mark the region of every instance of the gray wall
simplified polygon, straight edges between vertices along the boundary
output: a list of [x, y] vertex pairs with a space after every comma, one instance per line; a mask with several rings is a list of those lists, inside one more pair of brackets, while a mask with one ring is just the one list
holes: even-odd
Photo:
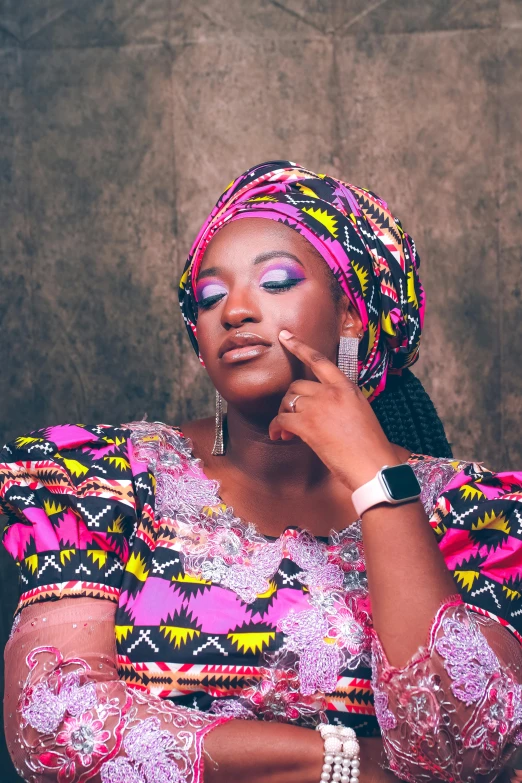
[[[522, 465], [519, 427], [522, 420], [519, 306], [522, 289], [521, 241], [522, 237], [522, 0], [107, 0], [0, 0], [0, 362], [0, 441], [42, 425], [66, 421], [123, 421], [144, 415], [170, 421], [211, 412], [212, 392], [189, 346], [177, 307], [177, 279], [196, 229], [225, 185], [249, 165], [268, 159], [289, 158], [372, 189], [387, 199], [419, 246], [429, 307], [422, 356], [416, 370], [435, 400], [458, 455], [485, 460], [495, 468]], [[14, 599], [11, 568], [1, 557], [4, 625]]]

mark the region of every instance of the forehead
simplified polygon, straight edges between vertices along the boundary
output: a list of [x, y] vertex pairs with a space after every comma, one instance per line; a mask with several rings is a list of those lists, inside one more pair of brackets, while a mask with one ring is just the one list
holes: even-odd
[[309, 242], [295, 230], [274, 220], [259, 218], [244, 218], [234, 220], [220, 229], [210, 242], [206, 250], [201, 263], [200, 272], [209, 267], [231, 263], [236, 264], [240, 262], [245, 263], [253, 261], [258, 254], [268, 251], [286, 251], [299, 257], [302, 263], [324, 262]]

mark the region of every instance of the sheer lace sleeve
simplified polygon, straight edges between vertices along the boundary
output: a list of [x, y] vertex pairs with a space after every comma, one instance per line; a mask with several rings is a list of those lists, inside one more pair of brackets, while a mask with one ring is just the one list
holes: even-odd
[[14, 627], [5, 652], [6, 669], [5, 730], [9, 751], [19, 774], [30, 783], [74, 783], [87, 780], [104, 783], [203, 783], [202, 740], [208, 732], [230, 718], [208, 714], [173, 704], [151, 694], [130, 688], [118, 678], [115, 663], [114, 606], [96, 599], [78, 598], [26, 607]]
[[376, 713], [381, 729], [390, 768], [399, 778], [416, 783], [425, 783], [434, 779], [459, 783], [471, 783], [494, 780], [522, 740], [522, 648], [510, 632], [496, 621], [481, 616], [467, 609], [458, 595], [446, 603], [437, 614], [431, 629], [429, 643], [402, 669], [391, 668], [378, 638], [373, 639], [373, 682]]

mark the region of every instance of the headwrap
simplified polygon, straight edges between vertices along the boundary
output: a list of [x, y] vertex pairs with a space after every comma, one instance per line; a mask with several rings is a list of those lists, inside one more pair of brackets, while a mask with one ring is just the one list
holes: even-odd
[[297, 231], [311, 243], [325, 260], [361, 318], [363, 334], [359, 347], [359, 385], [366, 397], [372, 399], [384, 389], [388, 371], [396, 373], [413, 364], [417, 359], [424, 314], [425, 296], [418, 274], [419, 260], [413, 240], [404, 231], [399, 221], [390, 212], [386, 203], [372, 192], [323, 174], [317, 174], [288, 161], [274, 161], [255, 166], [232, 182], [221, 196], [203, 225], [193, 245], [180, 282], [179, 299], [184, 319], [195, 351], [199, 355], [197, 336], [197, 302], [195, 296], [195, 285], [204, 253], [214, 235], [228, 222], [243, 218], [261, 218], [275, 220]]

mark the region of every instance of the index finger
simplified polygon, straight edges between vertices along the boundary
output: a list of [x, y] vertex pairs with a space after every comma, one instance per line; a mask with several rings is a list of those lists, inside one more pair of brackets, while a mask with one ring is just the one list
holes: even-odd
[[280, 340], [284, 347], [310, 368], [319, 381], [327, 383], [337, 383], [343, 380], [347, 380], [345, 376], [334, 363], [321, 353], [300, 340], [294, 335], [287, 330], [282, 330], [279, 334]]

